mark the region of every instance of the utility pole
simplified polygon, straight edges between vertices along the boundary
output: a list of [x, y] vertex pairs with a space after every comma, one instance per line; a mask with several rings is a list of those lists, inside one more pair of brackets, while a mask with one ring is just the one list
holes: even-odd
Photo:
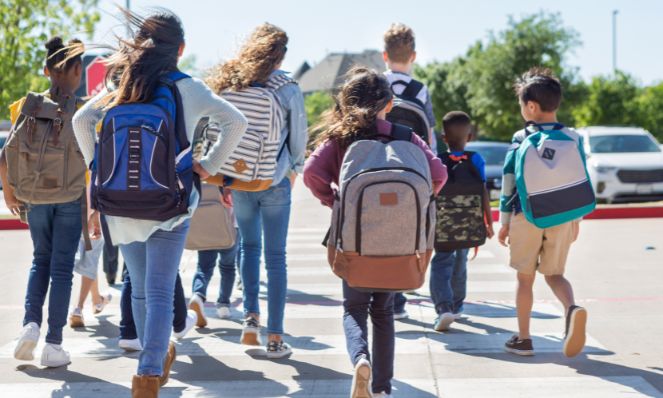
[[[127, 22], [127, 39], [130, 39], [133, 33], [131, 28], [131, 24]], [[131, 9], [131, 0], [126, 0], [125, 2], [125, 6], [126, 10], [130, 11]]]
[[613, 73], [617, 73], [617, 16], [619, 12], [618, 10], [613, 10], [612, 15], [612, 59]]

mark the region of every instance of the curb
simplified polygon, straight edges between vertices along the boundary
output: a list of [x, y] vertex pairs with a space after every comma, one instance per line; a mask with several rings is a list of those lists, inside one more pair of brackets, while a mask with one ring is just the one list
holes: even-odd
[[[663, 205], [659, 204], [654, 205], [627, 205], [623, 206], [607, 205], [600, 205], [590, 214], [583, 218], [587, 220], [623, 219], [642, 218], [663, 218]], [[494, 208], [492, 210], [492, 216], [495, 221], [499, 220], [499, 210]]]
[[[649, 218], [663, 218], [663, 205], [655, 206], [600, 206], [592, 213], [584, 217], [584, 219], [591, 220], [614, 219]], [[21, 230], [28, 229], [28, 225], [23, 223], [17, 218], [0, 218], [0, 230]], [[496, 223], [499, 219], [499, 209], [492, 208], [492, 218]]]
[[0, 218], [0, 230], [21, 230], [28, 229], [28, 225], [24, 223], [21, 222], [19, 218], [15, 218], [11, 217], [13, 218]]

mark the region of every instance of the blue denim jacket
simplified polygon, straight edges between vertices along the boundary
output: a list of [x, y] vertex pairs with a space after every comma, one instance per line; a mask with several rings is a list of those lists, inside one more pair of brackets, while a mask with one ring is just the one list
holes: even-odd
[[[286, 84], [278, 89], [276, 93], [286, 116], [285, 124], [281, 133], [281, 155], [278, 160], [272, 186], [276, 186], [292, 171], [298, 174], [302, 174], [304, 166], [306, 148], [308, 137], [306, 112], [304, 105], [304, 98], [302, 92], [297, 84]], [[287, 73], [281, 70], [275, 70], [272, 75], [285, 74]]]

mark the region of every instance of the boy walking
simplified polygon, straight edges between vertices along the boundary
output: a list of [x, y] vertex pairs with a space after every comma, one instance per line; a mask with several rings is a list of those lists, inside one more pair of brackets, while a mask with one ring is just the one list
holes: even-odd
[[[518, 283], [516, 301], [519, 332], [505, 343], [505, 351], [520, 355], [533, 355], [534, 351], [530, 332], [530, 321], [533, 302], [533, 287], [536, 271], [543, 274], [547, 283], [565, 308], [566, 314], [566, 333], [563, 349], [564, 355], [572, 357], [580, 353], [584, 347], [587, 310], [575, 304], [573, 290], [570, 283], [564, 276], [566, 261], [571, 244], [577, 239], [579, 231], [579, 220], [574, 220], [546, 228], [538, 227], [528, 220], [523, 213], [523, 207], [517, 191], [515, 169], [518, 147], [532, 134], [547, 130], [558, 130], [577, 143], [577, 149], [584, 159], [583, 148], [581, 138], [575, 131], [567, 128], [558, 123], [556, 114], [562, 99], [562, 88], [558, 79], [547, 69], [533, 68], [521, 76], [515, 84], [515, 92], [518, 97], [523, 118], [528, 121], [526, 128], [515, 133], [512, 140], [513, 146], [506, 156], [500, 204], [502, 226], [498, 236], [500, 243], [510, 248], [510, 265], [518, 271], [517, 275]], [[555, 151], [541, 154], [543, 158], [555, 156]]]
[[[438, 229], [442, 229], [441, 233], [463, 237], [454, 245], [461, 248], [446, 250], [436, 250], [431, 265], [430, 290], [437, 314], [434, 329], [439, 332], [446, 331], [454, 320], [458, 319], [463, 311], [463, 306], [466, 295], [468, 246], [472, 246], [473, 241], [481, 241], [493, 237], [492, 217], [488, 194], [485, 184], [485, 161], [479, 153], [464, 151], [471, 134], [471, 119], [465, 112], [454, 111], [446, 114], [443, 119], [444, 140], [449, 150], [439, 156], [447, 168], [450, 178], [438, 197], [443, 203], [437, 205], [446, 211], [438, 210]], [[452, 209], [445, 206], [447, 201], [468, 201], [464, 209]], [[476, 214], [472, 211], [466, 214], [465, 209], [477, 209]], [[445, 238], [438, 235], [438, 239]], [[477, 203], [473, 203], [475, 197]]]
[[[395, 96], [400, 97], [412, 89], [417, 92], [412, 94], [418, 104], [422, 105], [422, 110], [426, 117], [430, 131], [414, 131], [424, 137], [435, 155], [437, 151], [437, 143], [433, 129], [436, 123], [429, 93], [427, 87], [410, 76], [416, 57], [414, 33], [411, 28], [401, 23], [393, 23], [384, 35], [384, 45], [383, 58], [388, 69], [384, 74], [387, 78]], [[402, 293], [396, 293], [394, 300], [394, 319], [406, 319], [408, 315], [405, 309], [406, 299]], [[403, 121], [395, 121], [404, 125]]]

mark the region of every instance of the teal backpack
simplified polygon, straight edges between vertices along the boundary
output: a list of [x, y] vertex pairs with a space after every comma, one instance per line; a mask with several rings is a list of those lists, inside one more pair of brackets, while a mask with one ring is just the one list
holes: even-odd
[[[586, 160], [581, 137], [575, 133], [565, 129], [563, 125], [557, 123], [538, 125], [529, 121], [525, 128], [526, 137], [515, 150], [515, 169], [516, 185], [523, 213], [528, 221], [540, 228], [548, 228], [581, 218], [594, 210], [596, 203], [595, 195], [586, 167]], [[547, 130], [543, 126], [553, 126]]]

